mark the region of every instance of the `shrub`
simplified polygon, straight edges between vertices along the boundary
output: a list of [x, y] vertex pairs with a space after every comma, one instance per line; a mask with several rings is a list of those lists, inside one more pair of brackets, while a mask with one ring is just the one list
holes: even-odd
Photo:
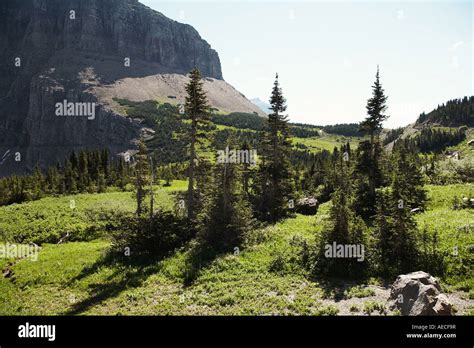
[[385, 306], [385, 304], [378, 302], [372, 301], [368, 301], [366, 302], [365, 302], [363, 311], [368, 315], [371, 315], [374, 311], [378, 311], [380, 315], [385, 315], [387, 314], [387, 310]]
[[146, 216], [142, 216], [138, 217], [129, 215], [124, 215], [119, 218], [119, 228], [111, 234], [112, 238], [112, 252], [116, 254], [120, 254], [136, 258], [148, 257], [157, 258], [161, 258], [167, 255], [194, 237], [194, 231], [184, 218], [178, 217], [170, 212], [160, 210], [154, 213], [152, 217]]
[[354, 304], [352, 305], [351, 305], [349, 310], [351, 311], [349, 312], [359, 312], [360, 310], [358, 306]]
[[365, 288], [361, 286], [355, 286], [344, 291], [344, 298], [348, 299], [353, 297], [360, 298], [368, 297], [376, 295], [374, 289], [366, 287]]
[[287, 269], [286, 261], [284, 256], [281, 252], [277, 252], [270, 262], [269, 271], [272, 272], [280, 274], [286, 271]]
[[288, 247], [284, 249], [275, 251], [272, 256], [272, 259], [269, 266], [269, 271], [282, 275], [285, 274], [305, 274], [307, 269], [310, 265], [311, 252], [307, 240], [299, 236], [294, 236], [290, 239]]

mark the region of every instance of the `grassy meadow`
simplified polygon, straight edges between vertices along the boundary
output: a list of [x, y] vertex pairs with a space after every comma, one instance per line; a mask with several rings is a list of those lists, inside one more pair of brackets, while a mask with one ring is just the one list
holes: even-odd
[[[116, 264], [107, 262], [104, 256], [110, 244], [105, 230], [111, 215], [120, 210], [134, 211], [132, 192], [110, 192], [102, 194], [82, 194], [71, 196], [45, 198], [37, 201], [0, 208], [0, 230], [12, 241], [41, 243], [38, 260], [0, 260], [2, 268], [10, 271], [9, 277], [0, 277], [0, 315], [322, 315], [350, 314], [361, 315], [395, 315], [386, 307], [387, 283], [380, 279], [372, 279], [364, 284], [331, 282], [310, 277], [298, 261], [298, 242], [305, 240], [312, 243], [321, 233], [330, 203], [323, 203], [315, 216], [298, 215], [272, 226], [254, 230], [248, 238], [243, 249], [219, 256], [199, 269], [190, 282], [185, 270], [190, 250], [189, 244], [162, 260], [145, 264]], [[463, 308], [457, 308], [463, 314], [473, 313], [474, 276], [467, 269], [473, 262], [472, 253], [468, 253], [468, 245], [473, 245], [472, 226], [474, 219], [472, 210], [451, 210], [453, 196], [467, 194], [474, 189], [473, 185], [461, 184], [445, 186], [427, 186], [430, 202], [427, 211], [417, 215], [417, 223], [431, 231], [438, 231], [441, 247], [448, 255], [448, 274], [441, 282], [446, 292], [454, 293], [464, 301]], [[174, 181], [172, 187], [156, 189], [157, 203], [163, 209], [173, 208], [173, 191], [185, 189], [186, 182]], [[58, 244], [47, 242], [55, 236], [63, 236], [68, 231], [74, 236], [69, 242]], [[76, 200], [76, 207], [71, 212], [70, 199]], [[454, 246], [459, 246], [457, 255], [453, 254]]]

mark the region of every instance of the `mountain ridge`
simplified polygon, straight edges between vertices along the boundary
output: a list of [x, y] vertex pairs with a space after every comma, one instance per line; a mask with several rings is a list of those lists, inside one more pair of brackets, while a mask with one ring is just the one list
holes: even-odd
[[[186, 75], [194, 66], [199, 68], [204, 78], [213, 79], [227, 91], [228, 105], [235, 104], [249, 113], [256, 110], [244, 96], [224, 81], [218, 54], [199, 34], [192, 26], [175, 21], [135, 0], [27, 0], [23, 1], [5, 0], [0, 3], [0, 45], [4, 48], [0, 53], [0, 69], [2, 77], [0, 84], [0, 122], [0, 152], [21, 153], [21, 162], [9, 160], [0, 167], [0, 176], [31, 171], [36, 164], [46, 167], [67, 156], [72, 150], [102, 148], [108, 148], [112, 154], [117, 154], [135, 146], [134, 141], [139, 134], [140, 125], [132, 122], [106, 107], [93, 89], [102, 86], [111, 86], [126, 79], [168, 74]], [[56, 117], [55, 104], [64, 100], [76, 103], [97, 103], [96, 116], [94, 120], [78, 117]], [[151, 95], [150, 99], [158, 99], [163, 96]], [[229, 111], [236, 111], [231, 106]]]

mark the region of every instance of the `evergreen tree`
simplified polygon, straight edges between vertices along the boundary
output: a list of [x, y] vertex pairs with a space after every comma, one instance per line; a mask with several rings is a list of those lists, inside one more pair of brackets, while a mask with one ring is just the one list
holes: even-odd
[[31, 199], [35, 200], [40, 199], [43, 195], [43, 190], [45, 178], [38, 164], [35, 167], [33, 175], [30, 179], [30, 189]]
[[72, 170], [76, 172], [77, 174], [79, 163], [79, 161], [76, 154], [74, 150], [73, 150], [71, 154], [69, 159], [71, 166]]
[[427, 198], [426, 191], [424, 188], [424, 178], [421, 169], [420, 159], [417, 153], [410, 150], [407, 146], [402, 145], [394, 152], [394, 156], [396, 163], [392, 181], [394, 186], [396, 184], [404, 197], [405, 204], [411, 209], [418, 208], [425, 209]]
[[58, 171], [56, 167], [50, 167], [47, 172], [46, 181], [47, 190], [49, 194], [61, 193], [59, 179], [59, 175]]
[[200, 72], [196, 67], [190, 73], [190, 80], [186, 87], [187, 97], [186, 95], [185, 106], [186, 116], [191, 122], [189, 129], [188, 138], [190, 151], [188, 175], [189, 179], [188, 185], [187, 200], [188, 218], [192, 220], [195, 216], [195, 174], [198, 158], [196, 151], [196, 147], [199, 142], [199, 140], [206, 137], [206, 133], [202, 132], [202, 127], [209, 122], [209, 104], [204, 90]]
[[[365, 219], [371, 218], [376, 212], [376, 195], [371, 188], [371, 179], [370, 175], [373, 175], [376, 187], [382, 186], [383, 182], [383, 173], [381, 165], [382, 154], [383, 150], [378, 142], [373, 145], [368, 141], [362, 141], [357, 149], [356, 156], [356, 161], [352, 177], [355, 184], [355, 194], [356, 198], [354, 202], [354, 209], [357, 214], [358, 215]], [[377, 155], [374, 158], [371, 154], [374, 146]]]
[[358, 181], [357, 200], [357, 210], [359, 214], [365, 218], [372, 216], [375, 212], [376, 189], [382, 185], [383, 181], [383, 175], [380, 162], [383, 154], [383, 150], [380, 142], [379, 135], [382, 128], [382, 124], [388, 117], [385, 113], [387, 107], [386, 103], [387, 97], [382, 86], [380, 81], [379, 68], [377, 67], [376, 79], [372, 88], [372, 97], [368, 99], [366, 108], [368, 117], [360, 124], [360, 129], [370, 135], [370, 142], [362, 142], [359, 152], [359, 162], [356, 166], [355, 176]]
[[255, 189], [258, 199], [258, 204], [257, 208], [260, 218], [274, 223], [288, 214], [288, 201], [293, 190], [291, 176], [291, 165], [289, 159], [291, 147], [287, 116], [281, 114], [286, 110], [287, 106], [280, 87], [277, 74], [275, 80], [270, 99], [270, 103], [272, 112], [268, 117], [268, 125], [263, 134], [261, 147], [263, 152], [261, 158]]
[[66, 160], [64, 168], [64, 182], [65, 192], [70, 193], [76, 193], [77, 189], [76, 180], [76, 176], [72, 166], [72, 163], [68, 160]]
[[168, 165], [162, 168], [162, 177], [165, 182], [164, 186], [171, 186], [171, 184], [173, 177], [172, 171], [170, 165]]
[[128, 177], [127, 164], [121, 156], [118, 161], [118, 162], [115, 175], [115, 179], [118, 187], [123, 191], [125, 191], [126, 186], [128, 182]]
[[241, 171], [238, 164], [226, 163], [216, 165], [214, 172], [214, 178], [211, 191], [208, 202], [202, 210], [202, 212], [199, 216], [199, 225], [200, 235], [203, 241], [216, 253], [233, 251], [242, 244], [246, 233], [251, 229], [253, 222], [252, 213], [245, 195], [242, 190], [241, 183]]
[[78, 173], [77, 179], [78, 177], [78, 182], [77, 186], [80, 192], [83, 192], [88, 189], [89, 185], [88, 161], [88, 160], [86, 151], [81, 151], [79, 155], [78, 166]]
[[109, 184], [110, 177], [109, 179], [110, 174], [109, 163], [109, 153], [107, 149], [105, 149], [101, 151], [100, 158], [102, 171], [107, 184], [108, 182]]
[[389, 190], [379, 190], [377, 204], [377, 214], [375, 220], [375, 227], [381, 272], [386, 275], [393, 275], [413, 271], [419, 263], [418, 236], [418, 229], [411, 209], [425, 206], [426, 194], [423, 188], [420, 170], [407, 148], [395, 153], [395, 165], [393, 173], [392, 183]]
[[[367, 238], [367, 227], [362, 219], [354, 214], [351, 210], [353, 196], [353, 192], [349, 174], [350, 168], [350, 162], [344, 159], [344, 152], [335, 151], [338, 155], [335, 164], [335, 181], [334, 179], [335, 190], [331, 197], [331, 208], [328, 223], [325, 225], [320, 242], [317, 258], [317, 264], [316, 271], [333, 277], [342, 277], [357, 278], [365, 275], [368, 268], [368, 262], [366, 258], [366, 252], [368, 247]], [[335, 244], [339, 246], [344, 246], [349, 245], [357, 247], [360, 252], [363, 249], [364, 254], [356, 257], [347, 255], [341, 258], [334, 255], [328, 255], [327, 250]]]
[[366, 108], [368, 116], [361, 124], [361, 129], [369, 134], [371, 139], [371, 144], [373, 144], [378, 136], [380, 131], [382, 128], [382, 124], [389, 116], [384, 114], [387, 108], [386, 102], [387, 100], [387, 96], [385, 96], [385, 93], [380, 81], [379, 68], [377, 67], [376, 79], [372, 88], [372, 97], [368, 99]]
[[[250, 164], [246, 162], [245, 162], [241, 165], [243, 165], [242, 174], [242, 180], [243, 190], [244, 194], [248, 197], [249, 193], [249, 186], [250, 174], [251, 170], [250, 168]], [[250, 151], [250, 147], [247, 141], [245, 141], [242, 146], [242, 150], [245, 151]]]
[[150, 169], [148, 155], [148, 150], [142, 138], [140, 138], [138, 142], [138, 153], [134, 157], [135, 161], [134, 172], [135, 195], [137, 204], [136, 215], [140, 218], [147, 210], [144, 204], [145, 198], [148, 192], [149, 192], [146, 187], [150, 182]]
[[395, 272], [391, 271], [392, 263], [392, 247], [393, 243], [392, 241], [393, 237], [392, 233], [393, 229], [393, 207], [390, 205], [391, 201], [390, 191], [386, 189], [382, 189], [377, 192], [377, 209], [375, 219], [375, 224], [374, 231], [377, 242], [376, 243], [376, 249], [378, 254], [379, 268], [380, 273], [386, 275]]
[[97, 181], [97, 192], [101, 193], [106, 192], [107, 187], [107, 183], [105, 177], [105, 175], [101, 172], [100, 171]]

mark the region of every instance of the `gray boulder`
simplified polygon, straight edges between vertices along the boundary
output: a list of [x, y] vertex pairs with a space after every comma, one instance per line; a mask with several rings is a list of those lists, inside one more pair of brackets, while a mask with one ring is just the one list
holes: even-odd
[[391, 287], [391, 291], [389, 300], [391, 309], [398, 309], [402, 315], [420, 316], [425, 315], [453, 315], [453, 310], [452, 305], [447, 296], [441, 293], [441, 288], [436, 278], [425, 272], [418, 271], [407, 274], [399, 275]]
[[315, 215], [317, 211], [318, 207], [318, 201], [316, 198], [312, 197], [307, 197], [299, 199], [298, 198], [296, 205], [296, 211], [301, 214], [306, 215]]

